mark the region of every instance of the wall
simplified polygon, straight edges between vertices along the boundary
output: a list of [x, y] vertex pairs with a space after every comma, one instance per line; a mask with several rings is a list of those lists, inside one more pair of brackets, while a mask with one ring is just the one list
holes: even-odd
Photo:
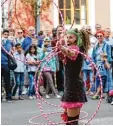
[[106, 28], [110, 28], [111, 27], [110, 22], [110, 0], [95, 0], [95, 23], [98, 23], [102, 25], [103, 29]]

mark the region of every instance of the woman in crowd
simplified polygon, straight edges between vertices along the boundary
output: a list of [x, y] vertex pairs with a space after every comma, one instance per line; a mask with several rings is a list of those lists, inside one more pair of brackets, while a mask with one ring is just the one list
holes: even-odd
[[[103, 88], [104, 92], [108, 92], [108, 87], [107, 89], [105, 88], [107, 85], [106, 86], [107, 82], [106, 84], [107, 80], [107, 70], [110, 69], [110, 64], [109, 64], [111, 61], [111, 57], [110, 53], [111, 54], [110, 50], [110, 46], [106, 44], [106, 42], [104, 40], [104, 32], [102, 31], [98, 31], [96, 34], [97, 40], [98, 38], [98, 43], [94, 49], [93, 50], [93, 54], [92, 56], [93, 60], [96, 64], [100, 73], [102, 80]], [[95, 94], [92, 98], [94, 100], [99, 98], [100, 93], [101, 89], [100, 86], [100, 82], [98, 74], [96, 74], [96, 88], [97, 90]]]
[[[60, 98], [60, 94], [59, 96], [58, 93], [56, 91], [54, 81], [54, 75], [56, 71], [56, 66], [57, 62], [56, 57], [53, 57], [46, 65], [43, 70], [43, 74], [45, 83], [46, 93], [45, 97], [48, 98], [50, 98], [49, 94], [50, 88], [51, 90], [54, 94], [56, 97], [56, 98]], [[43, 59], [48, 56], [49, 52], [50, 54], [52, 50], [51, 47], [51, 42], [49, 37], [47, 37], [44, 39], [43, 52], [43, 58], [41, 59]], [[44, 66], [45, 62], [42, 64], [42, 68]]]

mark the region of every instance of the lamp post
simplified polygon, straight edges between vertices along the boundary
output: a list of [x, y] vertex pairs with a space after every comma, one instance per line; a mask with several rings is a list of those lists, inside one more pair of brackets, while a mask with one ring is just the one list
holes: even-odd
[[39, 32], [40, 30], [40, 16], [41, 10], [42, 0], [37, 0], [37, 6], [36, 13], [37, 11], [37, 15], [36, 19], [37, 17], [36, 24], [36, 32]]

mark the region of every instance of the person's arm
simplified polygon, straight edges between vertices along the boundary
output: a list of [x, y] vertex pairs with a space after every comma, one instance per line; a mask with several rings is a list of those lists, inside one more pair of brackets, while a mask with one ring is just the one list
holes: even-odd
[[72, 49], [67, 46], [68, 47], [64, 46], [60, 46], [62, 47], [60, 49], [63, 54], [70, 58], [76, 58], [78, 56], [78, 52], [75, 50], [79, 50], [79, 48], [76, 48]]
[[28, 53], [26, 56], [26, 60], [29, 65], [33, 65], [34, 64], [30, 59], [30, 55]]

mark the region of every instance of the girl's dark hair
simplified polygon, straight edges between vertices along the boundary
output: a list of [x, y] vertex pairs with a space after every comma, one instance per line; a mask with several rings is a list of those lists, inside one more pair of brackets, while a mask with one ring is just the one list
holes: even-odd
[[8, 29], [4, 29], [3, 32], [3, 34], [7, 32], [8, 34], [9, 32], [9, 30]]
[[33, 44], [29, 47], [28, 53], [31, 55], [31, 49], [34, 48], [35, 50], [34, 54], [37, 55], [37, 46]]
[[22, 46], [20, 45], [22, 44], [18, 43], [14, 46], [17, 48], [18, 46]]
[[63, 28], [63, 25], [58, 25], [56, 29], [56, 32], [58, 28], [61, 27]]
[[81, 29], [80, 32], [82, 40], [83, 48], [85, 54], [87, 51], [88, 51], [90, 43], [90, 38], [88, 32], [85, 30]]
[[[76, 28], [75, 31], [77, 33], [80, 35], [82, 43], [80, 48], [81, 48], [84, 53], [86, 53], [88, 51], [90, 43], [90, 40], [89, 35], [87, 31], [83, 29], [79, 30]], [[78, 39], [78, 38], [77, 37], [77, 39]]]

